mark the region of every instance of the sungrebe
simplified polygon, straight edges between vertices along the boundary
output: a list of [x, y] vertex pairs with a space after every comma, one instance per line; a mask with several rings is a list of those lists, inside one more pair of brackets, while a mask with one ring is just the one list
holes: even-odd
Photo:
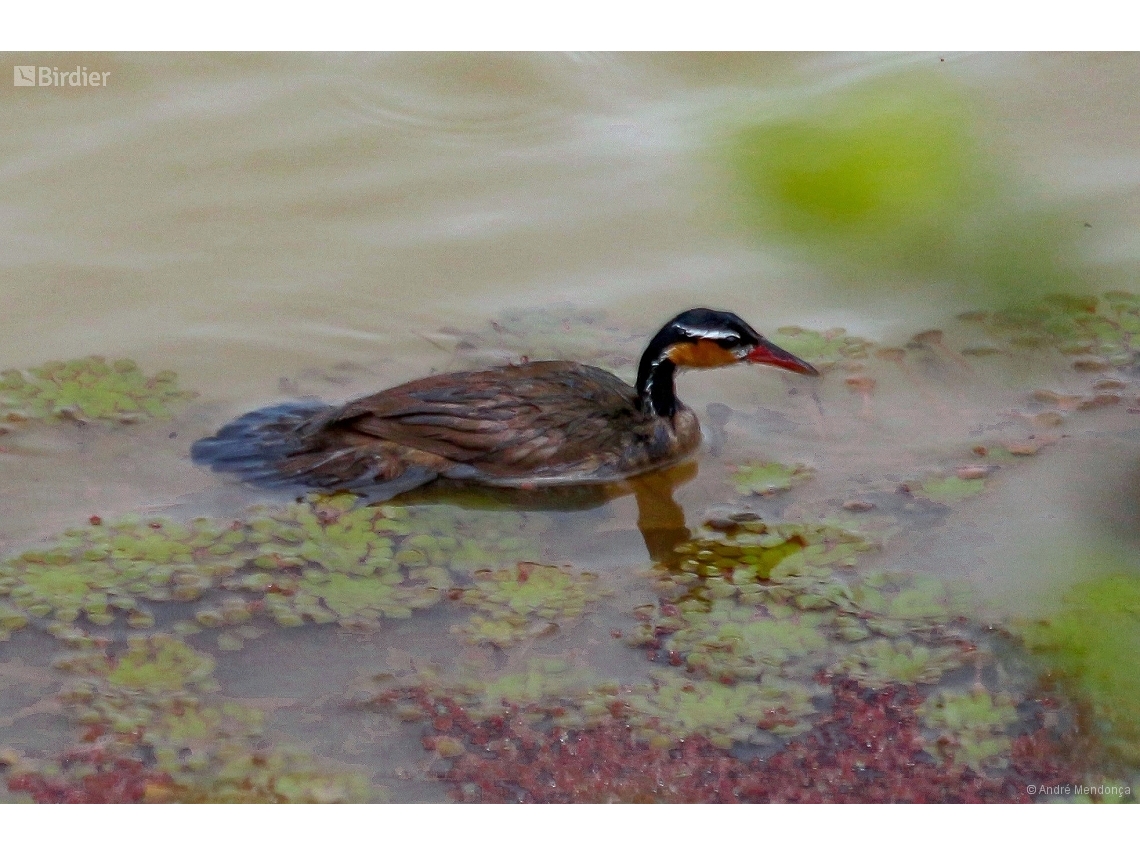
[[278, 405], [245, 414], [192, 446], [192, 459], [261, 486], [355, 491], [377, 502], [418, 487], [440, 476], [465, 482], [507, 487], [589, 484], [619, 480], [680, 461], [700, 445], [700, 429], [696, 415], [675, 397], [674, 374], [677, 368], [708, 368], [740, 362], [767, 364], [805, 375], [819, 374], [811, 365], [767, 341], [735, 314], [696, 307], [674, 317], [652, 338], [640, 361], [635, 388], [600, 368], [564, 361], [547, 361], [424, 377], [339, 406], [299, 403]]

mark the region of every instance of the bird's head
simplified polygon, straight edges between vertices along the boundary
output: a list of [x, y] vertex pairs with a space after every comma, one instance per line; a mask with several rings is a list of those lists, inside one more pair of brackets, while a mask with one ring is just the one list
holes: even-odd
[[768, 341], [738, 316], [729, 312], [696, 307], [679, 314], [665, 325], [650, 344], [650, 348], [679, 368], [709, 368], [741, 362], [770, 365], [804, 375], [817, 376], [819, 372], [807, 362]]

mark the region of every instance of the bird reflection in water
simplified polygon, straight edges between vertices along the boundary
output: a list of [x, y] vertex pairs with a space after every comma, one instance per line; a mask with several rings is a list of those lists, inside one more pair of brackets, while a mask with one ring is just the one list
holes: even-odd
[[396, 498], [391, 503], [413, 506], [423, 504], [445, 504], [472, 509], [550, 513], [582, 512], [596, 509], [632, 494], [636, 502], [637, 512], [636, 526], [651, 561], [671, 567], [677, 562], [676, 546], [692, 538], [684, 512], [673, 491], [694, 478], [698, 471], [697, 461], [689, 460], [677, 465], [615, 483], [526, 489], [489, 487], [436, 482]]

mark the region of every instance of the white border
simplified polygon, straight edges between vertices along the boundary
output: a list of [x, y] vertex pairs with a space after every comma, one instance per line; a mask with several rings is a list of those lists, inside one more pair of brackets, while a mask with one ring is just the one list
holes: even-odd
[[1006, 0], [957, 0], [953, 3], [888, 2], [884, 0], [705, 0], [699, 4], [638, 0], [576, 0], [572, 3], [541, 3], [512, 0], [457, 0], [365, 3], [336, 0], [307, 4], [212, 0], [174, 4], [135, 3], [118, 0], [35, 0], [6, 4], [0, 29], [0, 50], [567, 50], [1056, 50], [1129, 49], [1140, 44], [1125, 3], [1089, 0], [1078, 5]]

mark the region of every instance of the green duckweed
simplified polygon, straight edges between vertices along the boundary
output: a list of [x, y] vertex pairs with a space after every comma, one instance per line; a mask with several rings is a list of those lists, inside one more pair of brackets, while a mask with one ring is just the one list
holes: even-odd
[[418, 720], [423, 714], [418, 706], [405, 706], [391, 698], [398, 698], [400, 688], [422, 688], [437, 696], [445, 696], [459, 700], [471, 718], [485, 720], [513, 709], [533, 724], [548, 719], [566, 727], [584, 727], [607, 716], [622, 689], [617, 682], [603, 678], [589, 668], [575, 666], [561, 657], [534, 655], [526, 657], [521, 666], [490, 674], [442, 674], [431, 667], [419, 667], [412, 673], [394, 679], [390, 674], [374, 678], [391, 691], [381, 692], [378, 697], [382, 705], [394, 704], [394, 711], [405, 720]]
[[56, 660], [55, 666], [63, 671], [104, 681], [110, 685], [124, 690], [160, 693], [191, 689], [210, 691], [217, 687], [212, 677], [215, 662], [208, 655], [199, 653], [183, 641], [170, 635], [157, 634], [133, 637], [127, 640], [126, 648], [115, 656], [100, 650], [91, 650], [63, 656]]
[[821, 372], [825, 372], [841, 364], [866, 359], [876, 344], [870, 340], [848, 334], [844, 328], [835, 328], [820, 332], [806, 329], [796, 326], [780, 327], [770, 339], [780, 347], [786, 349], [809, 362]]
[[1012, 740], [1008, 732], [1019, 719], [1013, 700], [1006, 695], [996, 695], [982, 689], [969, 692], [942, 691], [928, 698], [919, 709], [919, 716], [924, 726], [935, 733], [930, 748], [932, 753], [981, 771], [983, 766], [996, 764], [1008, 755]]
[[564, 568], [520, 562], [515, 568], [479, 571], [474, 576], [473, 587], [461, 591], [459, 602], [480, 612], [452, 630], [473, 642], [487, 642], [502, 646], [555, 629], [561, 624], [578, 619], [592, 603], [596, 602], [605, 594], [596, 575], [588, 572], [577, 573]]
[[973, 644], [965, 640], [954, 619], [968, 607], [966, 593], [934, 578], [887, 572], [861, 573], [854, 570], [860, 556], [873, 545], [857, 533], [824, 525], [771, 524], [750, 520], [731, 525], [714, 523], [721, 537], [700, 537], [677, 548], [684, 559], [681, 572], [661, 567], [663, 603], [643, 606], [634, 611], [641, 623], [626, 641], [661, 651], [674, 664], [683, 664], [696, 676], [727, 682], [772, 678], [789, 679], [808, 685], [820, 670], [844, 674], [874, 687], [891, 683], [937, 682], [943, 674], [965, 664]]
[[[256, 507], [234, 520], [197, 519], [188, 522], [130, 517], [67, 531], [52, 543], [0, 560], [0, 639], [37, 619], [59, 624], [83, 620], [105, 626], [121, 618], [133, 629], [154, 625], [153, 603], [172, 601], [208, 603], [195, 611], [195, 623], [204, 628], [221, 628], [248, 623], [257, 609], [282, 626], [297, 626], [307, 621], [363, 626], [384, 618], [403, 618], [436, 604], [452, 583], [452, 573], [540, 558], [543, 522], [523, 514], [466, 515], [454, 508], [364, 507], [351, 496], [315, 497], [279, 508]], [[224, 643], [232, 649], [236, 644], [231, 634]]]
[[483, 683], [471, 682], [468, 690], [482, 716], [499, 714], [507, 707], [539, 708], [545, 711], [565, 705], [569, 702], [580, 701], [599, 692], [610, 696], [618, 691], [616, 684], [603, 680], [590, 669], [573, 666], [562, 659], [551, 657], [532, 657], [525, 662], [523, 670], [505, 673]]
[[802, 464], [787, 465], [774, 462], [757, 462], [737, 466], [731, 478], [738, 492], [743, 495], [767, 495], [788, 490], [798, 484], [810, 479], [815, 472], [809, 467]]
[[150, 377], [145, 376], [133, 361], [126, 358], [109, 362], [103, 357], [94, 356], [65, 362], [55, 361], [24, 371], [13, 369], [0, 372], [0, 418], [50, 420], [69, 418], [80, 420], [133, 420], [169, 417], [173, 408], [196, 395], [179, 389], [177, 375], [172, 371], [161, 371]]
[[25, 612], [7, 603], [0, 601], [0, 640], [8, 640], [12, 632], [23, 628], [28, 625], [29, 618]]
[[184, 642], [167, 636], [155, 636], [129, 639], [126, 651], [119, 656], [105, 676], [109, 684], [127, 689], [143, 690], [160, 692], [166, 690], [173, 691], [188, 687], [206, 688], [215, 686], [211, 677], [214, 667], [213, 660], [208, 656], [198, 653]]
[[944, 477], [935, 476], [922, 481], [911, 489], [917, 495], [935, 502], [948, 503], [955, 502], [978, 495], [985, 490], [985, 478], [974, 478], [964, 479], [955, 475]]
[[734, 605], [731, 601], [716, 600], [708, 611], [682, 610], [684, 625], [668, 639], [668, 649], [681, 653], [689, 667], [712, 678], [729, 680], [752, 679], [779, 672], [785, 664], [824, 650], [829, 642], [822, 628], [828, 617], [820, 612], [805, 612], [776, 617], [770, 613], [760, 614], [751, 607]]
[[1076, 359], [1091, 356], [1105, 360], [1105, 368], [1132, 364], [1139, 339], [1134, 339], [1140, 332], [1140, 296], [1122, 291], [1108, 292], [1100, 298], [1084, 295], [1054, 294], [1028, 305], [1002, 311], [968, 313], [963, 319], [982, 328], [989, 336], [1011, 347], [1027, 349], [1048, 348]]
[[895, 640], [877, 638], [854, 644], [832, 668], [832, 672], [845, 674], [872, 688], [879, 688], [892, 683], [914, 684], [919, 683], [937, 683], [945, 673], [958, 669], [969, 661], [968, 654], [954, 644], [934, 647], [918, 643], [908, 638]]
[[967, 611], [969, 607], [969, 591], [963, 587], [951, 585], [935, 578], [923, 576], [908, 577], [900, 574], [880, 573], [865, 577], [852, 585], [850, 602], [842, 607], [852, 614], [863, 617], [869, 629], [884, 636], [895, 637], [910, 633], [936, 631]]
[[234, 541], [242, 535], [207, 519], [181, 525], [155, 519], [145, 523], [129, 519], [117, 523], [70, 530], [49, 546], [23, 552], [0, 563], [0, 595], [22, 613], [61, 622], [73, 622], [81, 616], [100, 626], [114, 621], [116, 613], [128, 615], [138, 626], [153, 619], [143, 601], [189, 600], [198, 598], [221, 578], [236, 571], [235, 561], [221, 560], [207, 552], [210, 546]]
[[[103, 740], [105, 751], [125, 757], [150, 757], [142, 762], [153, 772], [144, 797], [147, 801], [234, 803], [312, 802], [358, 802], [379, 796], [361, 775], [344, 771], [293, 746], [266, 748], [265, 714], [255, 709], [231, 702], [209, 702], [205, 696], [218, 690], [212, 675], [215, 660], [174, 637], [157, 635], [132, 639], [119, 657], [93, 651], [64, 658], [57, 665], [76, 677], [60, 694], [65, 710], [77, 725], [96, 728], [110, 734]], [[85, 770], [80, 766], [68, 768], [67, 775], [82, 775]]]
[[822, 693], [818, 686], [771, 677], [728, 685], [713, 681], [688, 679], [673, 673], [666, 672], [656, 676], [652, 684], [633, 686], [622, 692], [621, 697], [636, 734], [652, 743], [671, 744], [677, 739], [701, 734], [720, 747], [729, 748], [735, 743], [770, 744], [772, 735], [786, 737], [797, 735], [808, 729], [808, 719], [816, 710], [813, 699]]
[[854, 567], [861, 553], [877, 548], [873, 542], [857, 532], [831, 525], [815, 523], [770, 523], [760, 520], [712, 522], [719, 535], [698, 537], [677, 546], [678, 568], [662, 574], [662, 579], [674, 588], [682, 588], [698, 596], [740, 595], [743, 602], [758, 602], [763, 599], [764, 583], [794, 578], [831, 578], [834, 568]]
[[[650, 682], [625, 685], [602, 678], [589, 668], [575, 667], [560, 658], [529, 657], [521, 668], [480, 679], [473, 676], [442, 677], [432, 670], [421, 670], [400, 684], [427, 690], [433, 695], [457, 700], [472, 718], [484, 720], [511, 711], [535, 726], [548, 721], [565, 728], [583, 728], [610, 720], [617, 710], [632, 726], [637, 736], [652, 743], [671, 744], [677, 739], [700, 734], [725, 748], [736, 742], [768, 745], [775, 736], [785, 737], [802, 733], [815, 710], [814, 699], [822, 693], [820, 686], [768, 677], [760, 681], [744, 681], [730, 685], [678, 675], [671, 669], [655, 668]], [[418, 720], [425, 714], [418, 706], [401, 704], [398, 691], [381, 694], [382, 702], [403, 719]]]

